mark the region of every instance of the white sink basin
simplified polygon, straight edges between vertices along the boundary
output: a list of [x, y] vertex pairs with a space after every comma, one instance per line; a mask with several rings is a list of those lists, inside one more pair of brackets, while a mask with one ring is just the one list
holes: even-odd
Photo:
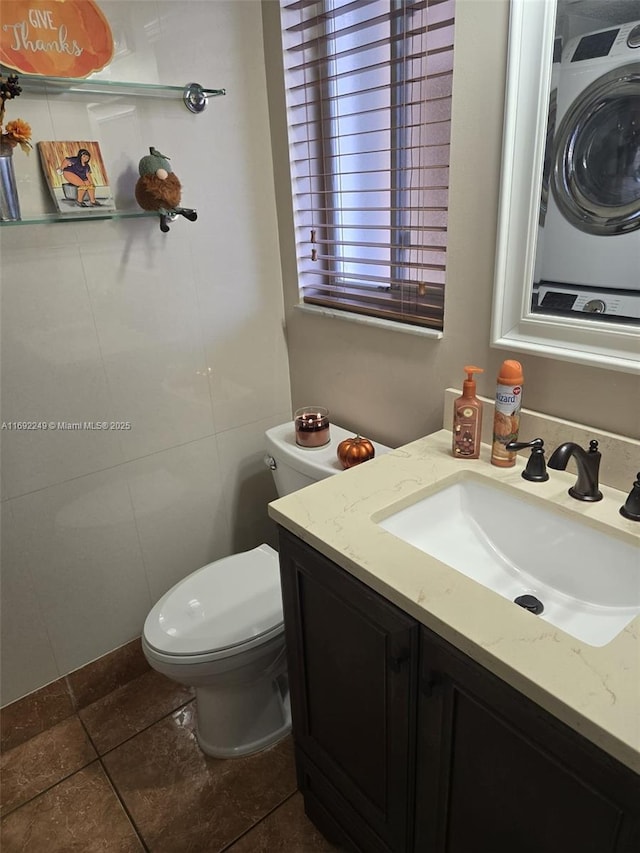
[[488, 588], [511, 600], [524, 594], [534, 595], [545, 606], [542, 613], [530, 617], [545, 620], [585, 643], [595, 646], [607, 645], [640, 611], [640, 549], [630, 541], [617, 537], [541, 500], [472, 475], [450, 484], [410, 506], [378, 522], [382, 528]]

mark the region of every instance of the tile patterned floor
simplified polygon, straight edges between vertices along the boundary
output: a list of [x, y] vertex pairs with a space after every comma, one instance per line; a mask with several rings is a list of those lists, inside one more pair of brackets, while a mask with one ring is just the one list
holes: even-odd
[[[323, 838], [305, 816], [301, 794], [297, 793], [291, 737], [270, 749], [246, 758], [223, 761], [204, 756], [197, 745], [194, 732], [194, 704], [192, 692], [152, 671], [147, 671], [74, 713], [61, 701], [60, 720], [41, 732], [36, 724], [23, 742], [13, 745], [9, 734], [1, 760], [0, 812], [2, 816], [0, 840], [1, 853], [140, 853], [278, 853], [335, 853], [336, 849]], [[10, 721], [19, 728], [19, 718]]]

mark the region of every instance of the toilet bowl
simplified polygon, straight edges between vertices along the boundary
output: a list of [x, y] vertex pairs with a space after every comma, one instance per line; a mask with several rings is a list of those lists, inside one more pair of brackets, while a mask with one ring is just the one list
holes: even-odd
[[[142, 648], [151, 667], [177, 682], [194, 687], [196, 696], [196, 736], [203, 753], [219, 758], [230, 758], [250, 754], [271, 746], [287, 735], [291, 728], [291, 722], [278, 553], [266, 543], [251, 550], [223, 558], [202, 567], [179, 582], [160, 598], [147, 616], [142, 634]], [[288, 423], [268, 430], [266, 436], [268, 454], [265, 461], [273, 472], [278, 493], [282, 496], [342, 470], [336, 455], [337, 444], [352, 433], [332, 424], [330, 444], [311, 450], [296, 446], [293, 423]], [[379, 454], [389, 449], [376, 444], [376, 450]]]
[[146, 619], [142, 639], [143, 652], [151, 666], [171, 679], [196, 689], [196, 735], [201, 749], [209, 755], [225, 758], [248, 754], [266, 748], [286, 735], [291, 724], [286, 667], [283, 619], [277, 551], [264, 544], [250, 551], [230, 556], [204, 566], [175, 585], [153, 607]]

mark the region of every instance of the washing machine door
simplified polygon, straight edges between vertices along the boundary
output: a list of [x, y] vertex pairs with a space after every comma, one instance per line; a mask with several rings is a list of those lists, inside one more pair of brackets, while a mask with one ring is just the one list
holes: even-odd
[[589, 234], [608, 236], [624, 234], [640, 228], [640, 63], [633, 62], [614, 69], [591, 83], [572, 103], [560, 124], [554, 145], [552, 188], [555, 200], [562, 214], [575, 227]]

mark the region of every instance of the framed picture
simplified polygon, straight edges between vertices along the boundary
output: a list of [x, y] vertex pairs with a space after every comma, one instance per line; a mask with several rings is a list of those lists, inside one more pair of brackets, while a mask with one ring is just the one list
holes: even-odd
[[98, 141], [40, 141], [37, 145], [43, 171], [58, 211], [63, 214], [76, 215], [85, 215], [93, 211], [115, 210], [115, 205], [107, 173]]

